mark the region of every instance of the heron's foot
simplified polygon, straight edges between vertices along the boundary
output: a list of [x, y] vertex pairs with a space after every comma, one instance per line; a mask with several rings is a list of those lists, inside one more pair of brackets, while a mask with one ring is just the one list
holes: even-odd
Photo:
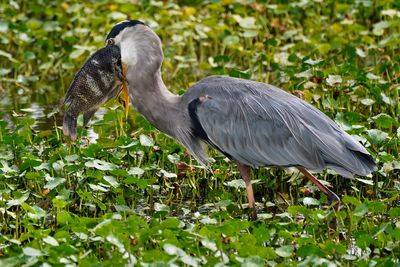
[[[341, 203], [340, 199], [336, 194], [329, 190], [327, 195], [329, 203], [331, 204], [336, 212], [340, 211], [340, 207]], [[329, 226], [329, 230], [333, 232], [337, 232], [338, 227], [337, 218], [338, 217], [334, 216], [329, 223], [328, 228]]]
[[329, 193], [327, 194], [328, 200], [330, 204], [333, 204], [334, 209], [337, 211], [341, 210], [340, 209], [341, 200], [340, 199], [336, 194], [329, 190]]
[[257, 211], [255, 207], [253, 208], [251, 208], [250, 211], [249, 216], [249, 220], [254, 221], [255, 219], [256, 221], [258, 217], [257, 215]]

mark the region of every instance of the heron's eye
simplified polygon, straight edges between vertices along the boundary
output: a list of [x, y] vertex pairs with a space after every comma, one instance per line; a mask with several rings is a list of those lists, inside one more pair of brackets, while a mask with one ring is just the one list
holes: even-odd
[[115, 42], [113, 38], [109, 38], [111, 39], [107, 39], [106, 43], [107, 47], [109, 45], [113, 45]]

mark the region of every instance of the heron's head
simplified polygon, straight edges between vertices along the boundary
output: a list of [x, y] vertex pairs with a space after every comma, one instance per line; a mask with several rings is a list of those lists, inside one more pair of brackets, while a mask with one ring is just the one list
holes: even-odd
[[159, 38], [150, 27], [146, 25], [142, 22], [137, 20], [125, 20], [113, 26], [106, 39], [106, 45], [116, 45], [120, 47], [121, 55], [121, 62], [124, 68], [126, 68], [126, 77], [128, 80], [140, 74], [148, 73], [149, 74], [154, 73], [160, 69], [163, 59], [163, 54], [161, 46], [161, 42]]

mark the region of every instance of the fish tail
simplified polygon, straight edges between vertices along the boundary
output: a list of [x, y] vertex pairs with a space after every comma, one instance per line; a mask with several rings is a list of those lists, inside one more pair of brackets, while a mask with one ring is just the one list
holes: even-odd
[[77, 133], [77, 129], [76, 131], [77, 125], [77, 120], [76, 116], [73, 116], [68, 109], [64, 116], [63, 123], [63, 133], [65, 136], [69, 136], [72, 141], [73, 141], [76, 139]]

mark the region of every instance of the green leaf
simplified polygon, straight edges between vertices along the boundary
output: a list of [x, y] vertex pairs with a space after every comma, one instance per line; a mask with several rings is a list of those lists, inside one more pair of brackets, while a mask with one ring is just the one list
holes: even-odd
[[400, 217], [400, 207], [393, 207], [395, 208], [391, 208], [388, 213], [390, 217], [394, 218], [399, 217]]
[[117, 166], [113, 164], [102, 160], [95, 159], [93, 160], [87, 161], [85, 164], [85, 166], [91, 168], [95, 168], [99, 170], [104, 171], [112, 170], [117, 168]]
[[119, 187], [119, 184], [116, 178], [112, 176], [103, 176], [103, 179], [108, 182], [111, 186], [115, 188]]
[[368, 98], [365, 98], [361, 100], [361, 103], [364, 105], [368, 106], [373, 105], [376, 101], [372, 99]]
[[328, 85], [333, 86], [340, 85], [342, 82], [342, 77], [339, 75], [328, 75], [328, 78], [326, 78], [326, 81]]
[[223, 41], [224, 45], [229, 46], [233, 46], [238, 44], [240, 40], [238, 36], [234, 35], [236, 36], [228, 35], [230, 36], [225, 37]]
[[358, 206], [357, 206], [353, 213], [355, 216], [359, 217], [363, 217], [368, 211], [368, 206], [366, 204], [362, 204]]
[[314, 198], [309, 197], [305, 197], [303, 200], [303, 204], [306, 205], [312, 205], [316, 206], [321, 204], [320, 203], [319, 200], [318, 200]]
[[10, 73], [11, 73], [11, 71], [13, 70], [9, 69], [0, 68], [0, 76], [4, 76]]
[[64, 183], [65, 183], [66, 179], [62, 178], [58, 178], [60, 177], [56, 178], [50, 178], [44, 187], [45, 188], [47, 188], [51, 190]]
[[139, 138], [140, 140], [140, 144], [143, 146], [149, 147], [154, 146], [154, 140], [150, 137], [146, 135], [142, 134], [141, 134]]
[[290, 245], [285, 245], [287, 246], [282, 246], [276, 249], [275, 251], [278, 256], [283, 257], [291, 257], [294, 251], [294, 246]]
[[218, 249], [216, 243], [213, 241], [207, 238], [205, 238], [201, 240], [201, 244], [205, 247], [211, 250], [212, 251], [216, 251]]
[[31, 257], [38, 257], [43, 255], [43, 254], [40, 250], [30, 247], [24, 247], [22, 250], [25, 255]]
[[378, 213], [383, 212], [385, 209], [385, 204], [381, 202], [377, 201], [369, 201], [367, 202], [368, 210], [369, 212]]
[[63, 225], [68, 224], [72, 222], [72, 218], [69, 212], [65, 211], [60, 211], [57, 215], [57, 222], [58, 224]]
[[372, 180], [363, 179], [359, 178], [357, 178], [355, 179], [365, 184], [370, 185], [374, 185], [374, 181]]
[[384, 29], [388, 28], [390, 26], [390, 22], [386, 21], [380, 21], [382, 22], [375, 23], [373, 26], [373, 34], [379, 36], [383, 35], [384, 31]]
[[391, 128], [392, 126], [392, 125], [396, 124], [396, 120], [392, 118], [392, 117], [385, 113], [381, 113], [373, 117], [372, 118], [377, 125], [378, 127], [385, 128]]
[[20, 198], [14, 199], [7, 201], [7, 209], [13, 206], [17, 206], [20, 205], [27, 200], [30, 194], [29, 192], [28, 192], [24, 194], [19, 197]]
[[133, 167], [129, 169], [128, 173], [129, 175], [142, 176], [144, 174], [144, 170], [141, 168], [137, 167]]
[[373, 143], [374, 145], [378, 145], [380, 144], [388, 138], [388, 133], [382, 131], [377, 129], [370, 129], [372, 130], [367, 130], [368, 136], [372, 144]]
[[45, 236], [47, 237], [43, 238], [43, 241], [48, 244], [52, 246], [59, 246], [59, 244], [57, 240], [51, 236]]
[[82, 56], [86, 51], [86, 50], [81, 49], [77, 49], [75, 50], [69, 54], [69, 57], [72, 59], [76, 59]]
[[256, 23], [256, 19], [253, 17], [248, 17], [242, 18], [241, 16], [237, 15], [233, 15], [233, 17], [240, 26], [245, 29], [257, 29]]

